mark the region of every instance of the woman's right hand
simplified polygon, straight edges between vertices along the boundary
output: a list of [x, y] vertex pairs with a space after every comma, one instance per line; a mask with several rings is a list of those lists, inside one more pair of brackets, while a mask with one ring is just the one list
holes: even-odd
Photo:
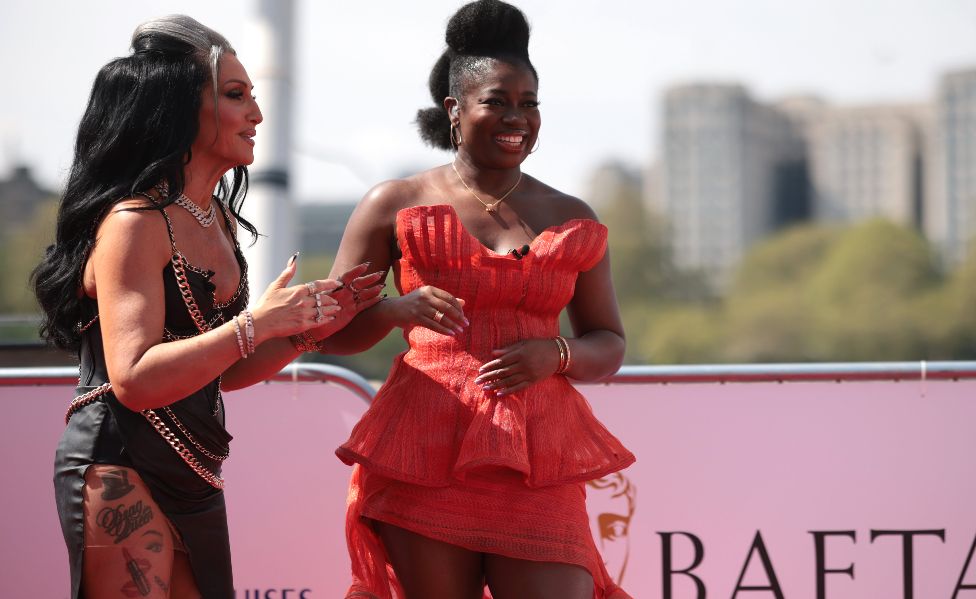
[[446, 335], [454, 335], [463, 331], [470, 323], [463, 313], [464, 300], [453, 296], [444, 290], [431, 286], [423, 286], [403, 296], [390, 299], [393, 323], [402, 328], [412, 326], [422, 326]]
[[271, 283], [262, 295], [253, 311], [256, 345], [271, 338], [293, 335], [321, 325], [326, 319], [331, 320], [340, 309], [337, 301], [325, 293], [339, 287], [340, 282], [329, 279], [316, 280], [297, 285], [287, 286], [297, 271], [297, 263], [293, 258], [275, 281]]

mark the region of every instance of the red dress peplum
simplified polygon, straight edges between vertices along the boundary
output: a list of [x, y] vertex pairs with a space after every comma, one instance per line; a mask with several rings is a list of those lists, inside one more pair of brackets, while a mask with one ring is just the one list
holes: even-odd
[[585, 506], [584, 482], [623, 469], [636, 458], [596, 419], [584, 397], [561, 375], [554, 375], [514, 394], [496, 398], [474, 383], [480, 366], [491, 359], [491, 351], [524, 339], [552, 338], [559, 334], [559, 315], [572, 298], [578, 273], [593, 268], [606, 253], [607, 229], [594, 220], [576, 219], [545, 229], [532, 242], [524, 259], [492, 251], [467, 232], [449, 204], [400, 209], [396, 218], [397, 239], [401, 252], [396, 282], [401, 295], [430, 284], [465, 300], [464, 311], [471, 324], [454, 337], [417, 326], [404, 330], [409, 349], [396, 358], [388, 378], [346, 443], [335, 452], [346, 464], [356, 464], [349, 493], [347, 535], [354, 577], [348, 597], [403, 597], [380, 542], [363, 518], [380, 520], [432, 538], [477, 551], [530, 560], [569, 563], [586, 568], [596, 581], [594, 599], [623, 599], [630, 597], [611, 581], [591, 537]]

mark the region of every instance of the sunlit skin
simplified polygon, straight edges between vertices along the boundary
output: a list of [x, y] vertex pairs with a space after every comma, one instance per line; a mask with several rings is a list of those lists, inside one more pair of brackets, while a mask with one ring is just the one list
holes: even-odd
[[148, 489], [135, 472], [129, 470], [129, 479], [138, 483], [112, 500], [100, 499], [106, 477], [119, 470], [117, 466], [95, 465], [86, 471], [86, 515], [97, 514], [103, 509], [130, 506], [137, 502], [145, 506], [151, 516], [129, 535], [121, 539], [114, 537], [103, 527], [99, 527], [97, 518], [86, 518], [87, 540], [84, 563], [83, 588], [87, 597], [148, 597], [152, 599], [176, 598], [195, 599], [200, 597], [185, 551], [174, 547], [178, 543], [168, 523], [161, 517], [162, 512], [151, 496]]
[[[348, 223], [333, 269], [333, 274], [365, 260], [382, 269], [397, 268], [398, 251], [394, 228], [397, 211], [416, 205], [450, 204], [467, 232], [488, 248], [503, 254], [530, 242], [545, 229], [575, 219], [597, 220], [595, 214], [583, 201], [559, 192], [527, 174], [495, 213], [488, 213], [463, 185], [450, 163], [400, 180], [382, 182], [367, 193]], [[489, 72], [477, 80], [464, 82], [462, 98], [446, 98], [443, 105], [462, 136], [455, 163], [464, 182], [485, 202], [495, 202], [519, 180], [522, 162], [529, 156], [541, 128], [537, 80], [527, 66], [496, 60]], [[529, 561], [477, 553], [426, 538], [387, 524], [375, 524], [400, 579], [409, 581], [408, 597], [470, 597], [487, 580], [496, 599], [524, 597], [525, 589], [539, 589], [533, 598], [592, 598], [593, 580], [585, 569], [572, 565]], [[595, 380], [616, 372], [623, 358], [624, 338], [611, 278], [609, 256], [605, 256], [593, 269], [579, 274], [573, 299], [567, 308], [576, 338], [568, 339], [573, 358], [567, 375], [577, 380]], [[406, 295], [383, 301], [327, 341], [333, 353], [352, 353], [369, 347], [395, 327], [423, 326], [448, 336], [463, 331], [469, 322], [464, 313], [464, 300], [437, 288], [426, 285]], [[554, 374], [559, 366], [559, 352], [552, 339], [528, 339], [494, 350], [495, 358], [482, 366], [477, 380], [485, 389], [503, 395], [519, 391]], [[438, 311], [445, 313], [439, 323], [431, 317]]]
[[[237, 365], [241, 358], [232, 322], [191, 339], [161, 344], [165, 308], [163, 279], [159, 276], [170, 260], [170, 243], [164, 220], [154, 211], [126, 211], [121, 208], [147, 205], [149, 201], [139, 196], [120, 203], [99, 225], [96, 245], [85, 268], [83, 292], [98, 300], [106, 363], [115, 394], [122, 403], [135, 410], [160, 407], [188, 395], [221, 375], [224, 389], [234, 389], [265, 380], [298, 355], [287, 337], [312, 328], [314, 338], [324, 338], [345, 324], [359, 310], [378, 300], [380, 273], [365, 276], [367, 265], [354, 265], [338, 278], [312, 281], [317, 291], [328, 291], [355, 280], [356, 288], [365, 289], [357, 306], [348, 290], [321, 297], [323, 314], [333, 319], [317, 327], [315, 301], [304, 284], [288, 286], [298, 267], [296, 262], [289, 263], [253, 307], [257, 353], [249, 358], [245, 367]], [[253, 162], [254, 135], [263, 119], [248, 74], [236, 56], [226, 53], [220, 60], [216, 100], [209, 82], [201, 90], [199, 133], [191, 148], [191, 158], [185, 169], [185, 196], [205, 210], [209, 208], [212, 192], [222, 175], [233, 167]], [[193, 266], [212, 271], [218, 301], [233, 297], [242, 276], [234, 252], [233, 241], [222, 216], [208, 229], [201, 228], [190, 213], [180, 208], [168, 208], [179, 249]]]

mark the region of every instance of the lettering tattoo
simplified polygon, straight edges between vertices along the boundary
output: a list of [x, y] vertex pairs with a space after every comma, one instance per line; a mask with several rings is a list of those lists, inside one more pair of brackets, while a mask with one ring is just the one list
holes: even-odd
[[123, 503], [114, 508], [106, 507], [99, 511], [96, 521], [97, 525], [105, 530], [107, 534], [113, 536], [116, 544], [129, 537], [132, 533], [152, 520], [153, 516], [152, 510], [149, 506], [145, 506], [141, 500], [127, 508]]
[[102, 500], [112, 501], [117, 500], [125, 496], [136, 487], [128, 481], [128, 472], [123, 469], [114, 469], [106, 472], [100, 475], [103, 485], [103, 490], [101, 496]]

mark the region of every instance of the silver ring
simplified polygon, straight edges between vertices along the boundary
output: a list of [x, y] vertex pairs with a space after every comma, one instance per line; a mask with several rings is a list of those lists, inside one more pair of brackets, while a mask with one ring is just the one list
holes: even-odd
[[321, 322], [323, 318], [323, 315], [319, 306], [315, 306], [316, 311], [315, 322]]
[[306, 282], [305, 285], [309, 293], [309, 295], [314, 295], [316, 294], [314, 282]]
[[441, 311], [437, 310], [432, 318], [436, 323], [440, 324], [441, 321], [445, 314]]
[[321, 304], [321, 299], [319, 294], [315, 294], [314, 298], [315, 296], [316, 308], [317, 308], [321, 307], [322, 303]]

